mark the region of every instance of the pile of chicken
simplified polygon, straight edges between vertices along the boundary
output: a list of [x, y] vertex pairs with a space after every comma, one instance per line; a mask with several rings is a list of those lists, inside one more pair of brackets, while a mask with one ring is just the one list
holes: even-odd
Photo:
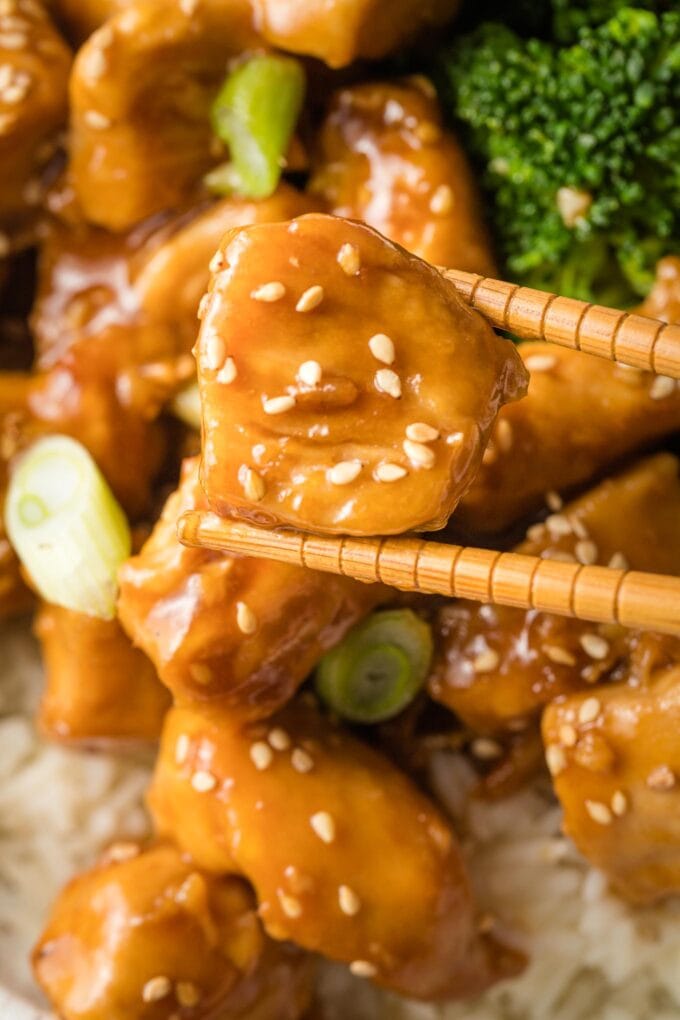
[[[181, 547], [176, 537], [176, 519], [192, 507], [330, 533], [369, 535], [438, 529], [504, 549], [527, 531], [517, 549], [556, 559], [680, 574], [680, 483], [676, 457], [657, 450], [680, 425], [680, 392], [673, 382], [538, 342], [513, 347], [464, 306], [433, 265], [493, 275], [494, 262], [466, 155], [441, 120], [433, 87], [422, 78], [356, 84], [355, 59], [382, 57], [418, 29], [453, 16], [457, 0], [348, 0], [342, 10], [315, 0], [0, 0], [0, 359], [1, 485], [24, 448], [47, 432], [73, 435], [91, 452], [134, 525], [138, 551], [121, 569], [117, 619], [104, 620], [48, 604], [37, 605], [36, 626], [47, 672], [38, 725], [47, 737], [89, 747], [161, 739], [148, 801], [156, 836], [151, 844], [116, 843], [92, 870], [74, 879], [59, 897], [33, 955], [34, 974], [64, 1020], [296, 1019], [311, 1008], [316, 954], [346, 963], [353, 973], [410, 997], [437, 1000], [470, 995], [521, 970], [525, 959], [498, 925], [477, 913], [456, 834], [425, 788], [423, 763], [431, 737], [469, 753], [479, 769], [479, 794], [500, 797], [547, 766], [564, 809], [566, 831], [623, 895], [642, 903], [680, 892], [679, 794], [680, 646], [673, 639], [487, 605], [412, 599], [433, 630], [436, 653], [425, 692], [394, 722], [358, 732], [330, 717], [303, 685], [323, 655], [376, 606], [407, 604], [396, 591], [290, 566]], [[212, 198], [201, 181], [225, 153], [210, 129], [208, 110], [231, 56], [274, 46], [309, 58], [311, 130], [298, 139], [297, 186], [285, 182], [267, 199]], [[35, 603], [5, 535], [0, 536], [0, 611], [9, 617]], [[644, 312], [680, 321], [680, 262], [666, 258]], [[199, 368], [204, 440], [171, 414]]]

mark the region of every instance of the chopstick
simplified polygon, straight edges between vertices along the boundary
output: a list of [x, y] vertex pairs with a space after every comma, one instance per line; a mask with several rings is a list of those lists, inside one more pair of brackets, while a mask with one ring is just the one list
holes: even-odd
[[500, 552], [409, 538], [355, 538], [306, 534], [292, 530], [259, 528], [239, 521], [219, 518], [214, 513], [191, 511], [178, 520], [178, 533], [181, 543], [231, 553], [272, 559], [369, 582], [381, 582], [402, 590], [455, 597], [552, 613], [585, 621], [617, 623], [624, 626], [680, 635], [680, 578], [640, 572], [562, 562], [521, 554]]
[[592, 304], [470, 273], [440, 268], [442, 275], [453, 284], [461, 297], [489, 320], [493, 326], [512, 332], [521, 339], [538, 339], [676, 379], [680, 379], [680, 326], [635, 314]]

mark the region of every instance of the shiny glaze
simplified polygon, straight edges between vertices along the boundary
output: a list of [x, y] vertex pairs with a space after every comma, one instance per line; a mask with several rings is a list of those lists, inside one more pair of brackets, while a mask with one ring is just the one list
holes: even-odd
[[185, 11], [178, 2], [158, 4], [153, 0], [140, 0], [107, 21], [104, 31], [95, 32], [79, 50], [71, 81], [72, 144], [70, 169], [78, 200], [88, 221], [119, 232], [155, 212], [180, 206], [195, 190], [205, 172], [226, 155], [220, 146], [216, 150], [209, 117], [210, 105], [223, 79], [229, 59], [262, 43], [252, 26], [252, 13], [247, 0], [204, 0]]
[[[176, 839], [200, 866], [221, 871], [237, 868], [255, 885], [260, 915], [267, 931], [276, 939], [287, 939], [337, 960], [369, 964], [376, 982], [413, 997], [438, 999], [477, 992], [493, 980], [518, 970], [521, 960], [490, 937], [477, 935], [471, 891], [455, 837], [436, 808], [387, 759], [325, 720], [312, 705], [297, 702], [269, 721], [241, 727], [224, 709], [176, 708], [168, 714], [149, 802], [159, 831]], [[353, 912], [342, 911], [342, 886], [354, 893]], [[328, 812], [332, 829], [315, 829], [319, 812]], [[296, 768], [296, 756], [303, 754], [307, 771]], [[196, 775], [204, 781], [199, 793]]]
[[110, 18], [117, 13], [131, 6], [136, 0], [50, 0], [50, 5], [60, 23], [64, 25], [69, 33], [77, 42], [81, 42]]
[[[429, 688], [431, 695], [461, 716], [463, 720], [477, 730], [494, 731], [526, 726], [542, 706], [558, 695], [599, 683], [627, 652], [630, 633], [618, 627], [586, 623], [548, 614], [461, 601], [452, 603], [440, 611], [438, 619], [439, 651]], [[574, 561], [591, 551], [599, 565], [607, 565], [616, 553], [622, 554], [632, 569], [680, 575], [680, 483], [677, 459], [669, 454], [660, 454], [642, 461], [624, 473], [607, 480], [531, 531], [531, 537], [517, 547], [518, 552]], [[606, 639], [603, 658], [592, 658], [580, 643], [586, 634]], [[497, 663], [476, 672], [475, 661], [489, 650], [497, 655]], [[555, 532], [565, 522], [570, 531], [564, 536]], [[565, 652], [571, 661], [554, 661]], [[595, 543], [592, 551], [582, 544]]]
[[[198, 481], [196, 460], [185, 462], [181, 487], [169, 499], [153, 533], [140, 552], [121, 567], [119, 609], [121, 622], [136, 644], [144, 650], [177, 700], [221, 701], [241, 716], [266, 717], [289, 700], [326, 650], [336, 645], [350, 628], [387, 595], [387, 588], [366, 585], [341, 577], [332, 577], [303, 568], [245, 557], [241, 558], [182, 546], [176, 538], [176, 520], [183, 511], [206, 506]], [[255, 615], [254, 633], [244, 633], [239, 627], [238, 604], [243, 603]]]
[[214, 877], [200, 871], [168, 843], [142, 849], [130, 843], [114, 846], [98, 865], [74, 879], [61, 893], [31, 958], [36, 977], [63, 1020], [220, 1020], [295, 1020], [302, 1015], [310, 999], [310, 964], [299, 951], [272, 943], [262, 931], [250, 888], [234, 875]]
[[[513, 344], [497, 337], [483, 319], [461, 302], [454, 289], [436, 271], [363, 225], [330, 216], [308, 215], [286, 224], [260, 225], [227, 235], [222, 245], [222, 266], [214, 275], [196, 349], [203, 406], [202, 480], [211, 507], [220, 514], [241, 516], [265, 524], [286, 523], [309, 530], [357, 535], [390, 534], [443, 525], [474, 476], [498, 407], [524, 393], [527, 377]], [[415, 446], [433, 462], [420, 467], [403, 445], [413, 422], [435, 428], [437, 438]], [[395, 361], [389, 366], [369, 349], [369, 340], [382, 333], [394, 343]], [[335, 465], [361, 462], [361, 473], [345, 485], [330, 481]], [[361, 259], [358, 272], [350, 274], [337, 262], [342, 246], [351, 246]], [[310, 358], [319, 364], [322, 376], [316, 386], [305, 383], [297, 372]], [[310, 311], [295, 310], [302, 295], [321, 285], [324, 300]], [[388, 462], [408, 472], [399, 481], [382, 482], [373, 473]], [[273, 282], [285, 288], [285, 294], [273, 303], [253, 297], [263, 285]], [[281, 396], [294, 399], [294, 406], [280, 414], [268, 414], [264, 401]], [[387, 372], [401, 384], [401, 397], [378, 389], [379, 373]], [[218, 373], [231, 357], [237, 377], [226, 383]], [[253, 499], [252, 478], [259, 477], [263, 498]]]
[[38, 714], [38, 725], [47, 736], [58, 740], [98, 743], [104, 740], [155, 740], [159, 735], [163, 718], [170, 702], [167, 691], [160, 683], [154, 668], [146, 656], [133, 646], [117, 620], [104, 620], [52, 605], [43, 605], [36, 618], [35, 631], [41, 643], [46, 683]]
[[444, 128], [434, 88], [426, 79], [414, 78], [400, 82], [379, 82], [358, 85], [336, 93], [319, 134], [310, 190], [324, 199], [332, 213], [365, 222], [392, 240], [432, 264], [495, 277], [496, 268], [484, 220], [477, 186], [466, 156], [456, 138]]
[[[0, 231], [9, 235], [22, 235], [35, 221], [41, 202], [41, 173], [56, 148], [56, 136], [67, 120], [67, 87], [72, 54], [51, 23], [41, 2], [18, 0], [13, 10], [0, 12], [0, 64], [10, 80], [0, 91]], [[2, 43], [6, 36], [8, 40], [17, 38], [26, 40], [20, 47]], [[28, 239], [19, 237], [19, 243]]]
[[[639, 636], [633, 644], [629, 661], [617, 671], [620, 681], [560, 698], [547, 707], [543, 720], [543, 734], [556, 792], [564, 809], [564, 829], [591, 863], [607, 875], [618, 892], [634, 902], [644, 903], [680, 893], [680, 742], [680, 641], [648, 634]], [[598, 711], [584, 709], [585, 701], [595, 694]]]
[[656, 268], [656, 279], [653, 287], [645, 300], [637, 310], [640, 314], [670, 322], [680, 323], [680, 256], [668, 256], [659, 261]]

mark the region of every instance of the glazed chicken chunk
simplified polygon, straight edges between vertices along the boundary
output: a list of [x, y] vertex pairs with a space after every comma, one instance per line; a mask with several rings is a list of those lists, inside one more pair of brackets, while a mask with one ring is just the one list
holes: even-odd
[[524, 394], [528, 376], [513, 344], [498, 337], [480, 316], [468, 308], [436, 270], [387, 241], [370, 227], [331, 216], [308, 215], [286, 224], [260, 225], [227, 235], [218, 258], [196, 349], [203, 410], [202, 482], [211, 508], [220, 514], [239, 516], [261, 524], [290, 524], [307, 530], [358, 535], [391, 534], [443, 526], [474, 476], [499, 406]]
[[[432, 697], [453, 710], [475, 730], [493, 732], [525, 727], [543, 705], [558, 695], [598, 683], [627, 651], [628, 633], [620, 627], [591, 624], [540, 612], [460, 601], [449, 604], [438, 613], [439, 651], [429, 688]], [[560, 560], [679, 575], [680, 571], [680, 484], [678, 459], [669, 454], [658, 454], [607, 480], [566, 507], [548, 516], [545, 523], [530, 527], [528, 538], [515, 551]]]
[[311, 965], [298, 950], [271, 942], [262, 931], [249, 886], [235, 875], [211, 876], [199, 870], [168, 843], [144, 849], [127, 843], [114, 845], [97, 866], [74, 879], [60, 894], [33, 954], [33, 966], [38, 981], [63, 1020], [197, 1020], [221, 1017], [227, 1020], [297, 1020], [306, 1009], [310, 995]]
[[496, 271], [473, 172], [457, 139], [443, 125], [434, 87], [425, 78], [411, 78], [402, 82], [368, 83], [346, 88], [336, 94], [321, 129], [309, 189], [323, 199], [333, 214], [364, 221], [395, 242], [434, 265], [494, 276]]
[[385, 597], [388, 589], [315, 572], [306, 568], [243, 557], [238, 557], [182, 546], [176, 536], [176, 521], [184, 511], [207, 506], [198, 482], [197, 460], [185, 461], [181, 488], [170, 497], [153, 533], [138, 555], [124, 563], [120, 572], [119, 614], [121, 622], [135, 643], [146, 652], [177, 700], [220, 700], [243, 716], [266, 716], [285, 704], [325, 652], [339, 642], [347, 631]]
[[201, 866], [218, 871], [239, 870], [255, 885], [260, 916], [269, 934], [350, 964], [352, 972], [413, 997], [437, 999], [472, 993], [518, 968], [520, 959], [493, 939], [477, 933], [471, 892], [456, 839], [437, 810], [388, 760], [329, 723], [311, 706], [297, 703], [266, 723], [241, 726], [224, 709], [174, 708], [167, 718], [156, 772], [149, 797], [158, 831], [175, 839]]

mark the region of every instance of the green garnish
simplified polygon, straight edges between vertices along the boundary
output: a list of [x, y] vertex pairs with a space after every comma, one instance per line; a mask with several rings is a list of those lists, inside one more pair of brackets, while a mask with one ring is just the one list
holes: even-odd
[[16, 552], [41, 596], [49, 602], [93, 616], [111, 620], [115, 615], [118, 567], [131, 552], [131, 535], [126, 517], [88, 451], [78, 442], [66, 436], [51, 436], [35, 443], [21, 459], [12, 475], [6, 496], [5, 517], [8, 535]]
[[208, 188], [220, 194], [236, 193], [251, 198], [266, 198], [274, 192], [278, 184], [285, 158], [303, 102], [305, 89], [305, 75], [301, 64], [293, 58], [275, 55], [257, 55], [244, 62], [229, 74], [212, 106], [212, 122], [215, 133], [230, 148], [231, 162], [215, 169], [205, 177]]
[[322, 700], [338, 715], [352, 722], [367, 724], [382, 722], [398, 714], [413, 700], [425, 681], [433, 653], [433, 643], [430, 627], [410, 609], [379, 611], [351, 631], [340, 645], [331, 651], [321, 660], [316, 672], [316, 689]]

